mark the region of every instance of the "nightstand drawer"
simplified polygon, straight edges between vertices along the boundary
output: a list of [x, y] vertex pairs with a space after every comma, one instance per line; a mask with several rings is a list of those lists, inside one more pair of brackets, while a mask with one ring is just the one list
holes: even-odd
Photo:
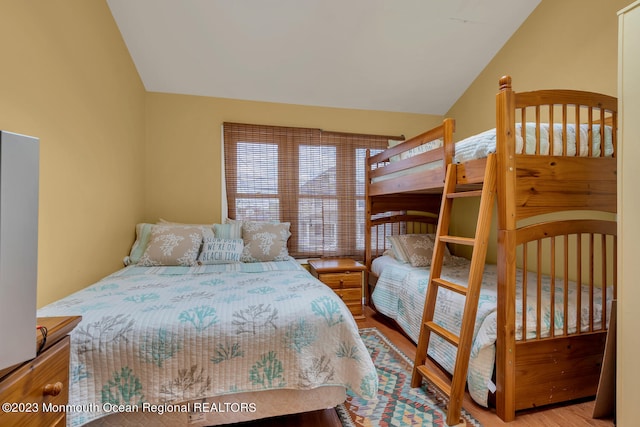
[[324, 273], [319, 275], [319, 279], [324, 283], [329, 286], [333, 289], [350, 288], [361, 288], [362, 284], [362, 274], [359, 272], [346, 272], [342, 273]]
[[10, 413], [0, 413], [0, 425], [48, 426], [65, 424], [65, 411], [54, 409], [58, 405], [65, 406], [68, 402], [69, 364], [69, 339], [67, 335], [57, 343], [3, 379], [0, 389], [0, 401], [20, 405], [16, 410]]
[[362, 318], [364, 315], [363, 306], [361, 301], [355, 302], [356, 301], [351, 302], [345, 301], [345, 303], [353, 316], [355, 319]]
[[361, 303], [362, 295], [361, 289], [357, 288], [348, 288], [344, 289], [334, 289], [334, 291], [343, 301], [348, 302], [354, 302]]

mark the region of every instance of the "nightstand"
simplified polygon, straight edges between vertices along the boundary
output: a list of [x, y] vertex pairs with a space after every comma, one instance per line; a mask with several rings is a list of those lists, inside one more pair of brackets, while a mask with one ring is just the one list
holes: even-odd
[[345, 303], [356, 320], [365, 318], [362, 301], [362, 296], [363, 274], [366, 269], [364, 265], [351, 259], [316, 259], [308, 261], [310, 273], [332, 289]]
[[[34, 345], [42, 349], [36, 357], [18, 367], [0, 379], [0, 400], [3, 404], [3, 409], [0, 413], [0, 425], [57, 426], [64, 427], [66, 423], [66, 415], [64, 408], [68, 403], [70, 340], [68, 334], [81, 320], [80, 316], [38, 318], [37, 323], [47, 328], [47, 336], [44, 342], [40, 331], [36, 332]], [[5, 405], [10, 405], [5, 409]]]

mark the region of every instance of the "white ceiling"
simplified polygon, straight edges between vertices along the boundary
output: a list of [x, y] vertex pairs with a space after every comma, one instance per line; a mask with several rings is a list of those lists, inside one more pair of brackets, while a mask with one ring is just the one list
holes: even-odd
[[106, 0], [109, 6], [147, 91], [322, 106], [444, 115], [541, 0]]

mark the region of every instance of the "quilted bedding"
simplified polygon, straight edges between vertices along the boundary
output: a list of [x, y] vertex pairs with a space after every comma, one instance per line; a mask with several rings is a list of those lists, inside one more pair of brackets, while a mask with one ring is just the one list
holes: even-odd
[[[454, 163], [463, 163], [475, 159], [485, 158], [490, 154], [496, 152], [496, 130], [495, 128], [461, 140], [455, 144], [455, 150]], [[576, 126], [569, 124], [567, 128], [567, 156], [588, 156], [588, 125], [579, 125], [580, 143], [579, 150], [576, 155]], [[522, 153], [531, 154], [535, 153], [536, 147], [536, 123], [527, 123], [525, 127], [525, 139], [523, 140], [521, 131], [522, 123], [516, 123], [516, 153]], [[541, 123], [540, 128], [540, 151], [542, 155], [549, 155], [550, 137], [549, 124]], [[553, 124], [553, 155], [562, 155], [563, 126], [559, 124]], [[601, 148], [600, 125], [593, 125], [592, 156], [599, 156]], [[612, 130], [611, 126], [605, 126], [605, 135], [604, 152], [605, 156], [613, 155]]]
[[377, 390], [377, 374], [348, 309], [332, 290], [313, 277], [292, 259], [280, 262], [212, 265], [193, 267], [127, 267], [80, 291], [40, 309], [37, 316], [83, 315], [82, 321], [71, 334], [70, 405], [84, 405], [92, 411], [68, 411], [68, 425], [81, 425], [109, 414], [100, 408], [105, 404], [133, 405], [177, 403], [232, 393], [280, 389], [308, 390], [327, 385], [345, 387], [367, 399], [375, 398]]
[[[429, 269], [413, 267], [396, 261], [387, 255], [375, 259], [372, 268], [379, 278], [372, 296], [373, 303], [378, 311], [394, 320], [417, 344], [429, 277]], [[470, 395], [478, 403], [486, 407], [495, 361], [495, 343], [497, 336], [497, 265], [487, 264], [485, 268], [477, 313], [467, 380]], [[433, 321], [458, 334], [460, 328], [465, 299], [462, 295], [440, 288]], [[433, 333], [428, 354], [451, 373], [455, 363], [456, 348]], [[443, 268], [442, 277], [447, 280], [466, 285], [470, 262], [464, 258], [454, 257], [454, 261]], [[528, 284], [529, 288], [527, 306], [527, 338], [535, 338], [536, 320], [535, 289], [537, 285], [535, 273], [529, 273]], [[550, 277], [544, 277], [542, 287], [545, 302], [541, 318], [542, 336], [549, 336], [550, 322], [549, 300], [551, 292]], [[563, 334], [563, 282], [556, 279], [555, 299], [556, 303], [555, 328], [556, 334]], [[569, 333], [576, 332], [576, 285], [570, 282], [568, 328]], [[516, 292], [516, 340], [522, 337], [521, 315], [522, 311], [522, 285], [518, 284]], [[581, 330], [586, 331], [589, 327], [588, 290], [583, 286], [582, 295]], [[594, 329], [599, 329], [602, 313], [600, 289], [595, 289], [594, 294]], [[613, 291], [607, 289], [607, 303], [609, 307]]]

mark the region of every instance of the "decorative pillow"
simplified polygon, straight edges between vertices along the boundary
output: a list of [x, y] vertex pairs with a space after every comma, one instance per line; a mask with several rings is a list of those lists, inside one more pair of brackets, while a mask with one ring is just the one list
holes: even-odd
[[198, 264], [219, 264], [236, 263], [240, 262], [240, 257], [242, 253], [244, 245], [242, 239], [218, 238], [212, 234], [205, 234], [204, 236], [202, 249], [198, 258]]
[[244, 243], [244, 247], [241, 258], [241, 262], [251, 262], [280, 261], [288, 259], [289, 256], [287, 246], [287, 242], [291, 234], [289, 222], [278, 223], [266, 222], [242, 221], [242, 236]]
[[[435, 235], [431, 234], [407, 234], [403, 235], [389, 236], [387, 238], [391, 245], [394, 257], [401, 262], [409, 263], [415, 267], [423, 267], [430, 266], [433, 254], [435, 239]], [[443, 264], [448, 264], [451, 260], [451, 255], [445, 244], [445, 251]]]
[[[247, 221], [252, 222], [261, 223], [276, 224], [280, 224], [280, 220], [260, 220], [254, 219], [242, 220], [238, 220], [227, 218], [225, 218], [224, 223], [219, 229], [223, 235], [216, 235], [217, 237], [232, 238], [242, 238], [242, 224]], [[231, 227], [231, 231], [229, 233], [230, 237], [225, 237], [223, 233], [226, 233], [228, 229], [224, 227]]]
[[242, 239], [242, 223], [238, 221], [228, 223], [224, 224], [213, 224], [213, 230], [216, 237], [226, 239]]
[[[388, 144], [387, 148], [392, 148], [399, 144], [400, 144], [406, 141], [403, 140], [388, 140]], [[394, 155], [396, 156], [392, 156], [389, 160], [391, 162], [393, 162], [401, 160], [401, 156], [399, 155]]]
[[409, 158], [423, 153], [443, 146], [443, 139], [437, 139], [432, 141], [425, 143], [414, 148], [401, 153], [400, 156], [403, 159]]
[[137, 264], [141, 257], [144, 253], [150, 239], [151, 235], [151, 231], [154, 224], [144, 223], [140, 223], [136, 225], [136, 239], [134, 242], [130, 251], [130, 254], [123, 259], [123, 262], [125, 266]]
[[190, 266], [195, 265], [202, 242], [202, 238], [203, 231], [201, 227], [193, 226], [167, 225], [154, 225], [152, 228], [150, 241], [137, 265], [148, 266], [173, 265], [182, 266]]
[[403, 263], [408, 263], [409, 261], [406, 254], [404, 252], [402, 247], [401, 240], [402, 235], [394, 235], [386, 237], [391, 247], [390, 251], [395, 259]]

